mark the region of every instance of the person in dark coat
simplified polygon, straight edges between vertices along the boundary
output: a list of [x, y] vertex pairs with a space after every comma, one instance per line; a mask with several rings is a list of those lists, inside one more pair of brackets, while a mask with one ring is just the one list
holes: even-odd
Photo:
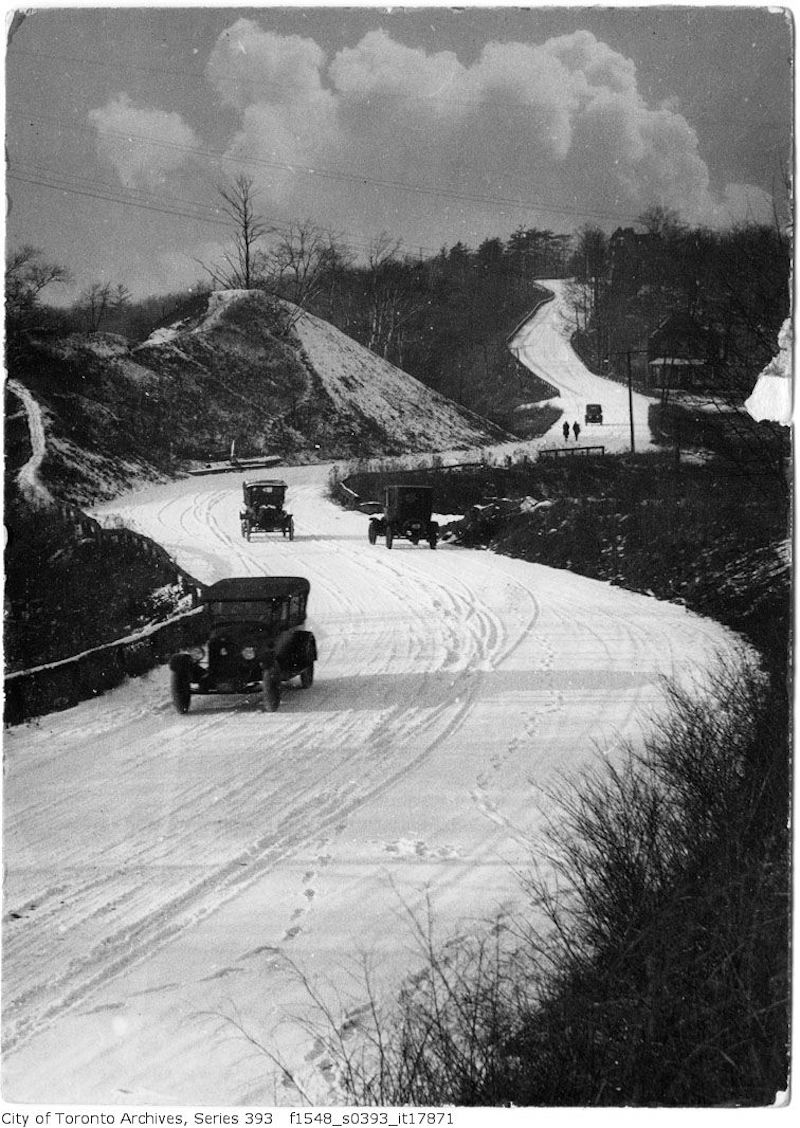
[[564, 437], [564, 442], [568, 441], [569, 437], [569, 433], [570, 429], [569, 424], [566, 420], [563, 425], [562, 430]]
[[573, 430], [576, 443], [578, 440], [581, 428], [579, 424], [576, 420], [573, 424]]

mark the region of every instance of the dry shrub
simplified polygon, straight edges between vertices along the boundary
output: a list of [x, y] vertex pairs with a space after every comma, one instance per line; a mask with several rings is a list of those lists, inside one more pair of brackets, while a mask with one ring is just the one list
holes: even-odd
[[544, 845], [549, 865], [524, 879], [529, 910], [485, 929], [483, 934], [442, 945], [435, 940], [432, 920], [412, 922], [425, 965], [389, 1008], [379, 1006], [373, 991], [358, 1042], [334, 1037], [329, 1045], [346, 1099], [365, 1105], [679, 1106], [767, 1105], [787, 1086], [789, 914], [786, 803], [775, 804], [777, 780], [783, 779], [788, 744], [782, 697], [751, 658], [744, 657], [721, 665], [702, 695], [671, 685], [670, 708], [642, 750], [630, 753], [623, 766], [589, 777], [563, 797]]

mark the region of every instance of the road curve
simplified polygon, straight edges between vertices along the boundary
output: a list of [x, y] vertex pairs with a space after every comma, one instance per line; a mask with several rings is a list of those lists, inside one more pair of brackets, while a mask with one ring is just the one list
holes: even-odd
[[321, 655], [313, 688], [288, 690], [277, 714], [262, 714], [255, 699], [196, 701], [187, 717], [172, 712], [164, 668], [78, 707], [8, 731], [6, 738], [3, 1094], [10, 1101], [115, 1104], [296, 1104], [299, 1096], [276, 1066], [235, 1031], [232, 1019], [288, 1064], [305, 1092], [324, 1103], [330, 1076], [323, 1044], [308, 1024], [309, 985], [354, 1022], [366, 991], [355, 969], [358, 952], [369, 953], [378, 989], [387, 992], [418, 963], [406, 915], [432, 909], [439, 934], [471, 931], [518, 895], [514, 870], [544, 858], [540, 839], [554, 791], [638, 738], [662, 703], [661, 675], [692, 676], [732, 644], [723, 629], [682, 609], [570, 574], [477, 551], [367, 543], [364, 515], [341, 511], [325, 497], [325, 467], [282, 468], [297, 526], [293, 543], [274, 535], [246, 543], [238, 531], [241, 475], [186, 481], [133, 493], [106, 507], [165, 545], [201, 581], [229, 575], [302, 574], [311, 580], [310, 612]]
[[[649, 408], [656, 400], [634, 392], [630, 399], [626, 385], [595, 375], [585, 366], [571, 347], [570, 337], [574, 329], [574, 321], [569, 312], [566, 280], [548, 280], [541, 283], [555, 294], [554, 300], [541, 306], [535, 315], [520, 327], [510, 344], [511, 350], [525, 366], [558, 389], [559, 395], [548, 402], [564, 411], [563, 415], [542, 438], [535, 441], [536, 446], [573, 447], [577, 444], [573, 432], [565, 442], [561, 428], [565, 421], [572, 425], [576, 420], [580, 426], [579, 442], [581, 446], [602, 445], [610, 453], [628, 452], [633, 446], [638, 453], [653, 449], [648, 418]], [[603, 424], [589, 424], [585, 422], [586, 403], [600, 403], [603, 409]], [[631, 435], [631, 421], [633, 425], [633, 442]]]

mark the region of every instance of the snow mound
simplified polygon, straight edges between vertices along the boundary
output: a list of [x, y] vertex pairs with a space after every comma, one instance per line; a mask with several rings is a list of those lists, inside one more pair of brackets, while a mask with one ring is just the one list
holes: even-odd
[[786, 426], [790, 424], [792, 415], [792, 331], [791, 322], [788, 318], [782, 326], [778, 339], [779, 352], [765, 368], [759, 376], [751, 396], [745, 402], [745, 408], [757, 422], [770, 421]]
[[212, 292], [209, 296], [207, 313], [194, 331], [201, 331], [217, 324], [231, 305], [238, 301], [256, 296], [263, 299], [266, 297], [263, 292], [245, 289], [231, 289]]
[[338, 412], [346, 414], [355, 410], [373, 420], [399, 445], [417, 449], [480, 445], [490, 438], [508, 437], [499, 430], [364, 347], [330, 324], [307, 312], [299, 312], [294, 328], [304, 353]]
[[155, 345], [167, 343], [174, 339], [181, 332], [180, 324], [158, 328], [142, 343], [142, 346]]

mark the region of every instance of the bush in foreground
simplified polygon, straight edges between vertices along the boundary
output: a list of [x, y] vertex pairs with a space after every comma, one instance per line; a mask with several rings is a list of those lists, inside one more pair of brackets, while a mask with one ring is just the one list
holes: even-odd
[[765, 766], [787, 761], [787, 722], [783, 699], [750, 659], [721, 670], [702, 697], [672, 685], [669, 713], [640, 752], [630, 752], [624, 766], [583, 781], [574, 793], [565, 797], [544, 851], [554, 863], [547, 876], [526, 879], [529, 909], [523, 920], [498, 922], [481, 938], [441, 947], [433, 942], [431, 926], [416, 925], [426, 967], [404, 988], [392, 1012], [373, 1005], [365, 1042], [357, 1049], [335, 1037], [331, 1046], [348, 1100], [362, 1104], [576, 1106], [768, 1106], [787, 1085], [788, 989], [788, 845], [783, 771], [765, 773]]

